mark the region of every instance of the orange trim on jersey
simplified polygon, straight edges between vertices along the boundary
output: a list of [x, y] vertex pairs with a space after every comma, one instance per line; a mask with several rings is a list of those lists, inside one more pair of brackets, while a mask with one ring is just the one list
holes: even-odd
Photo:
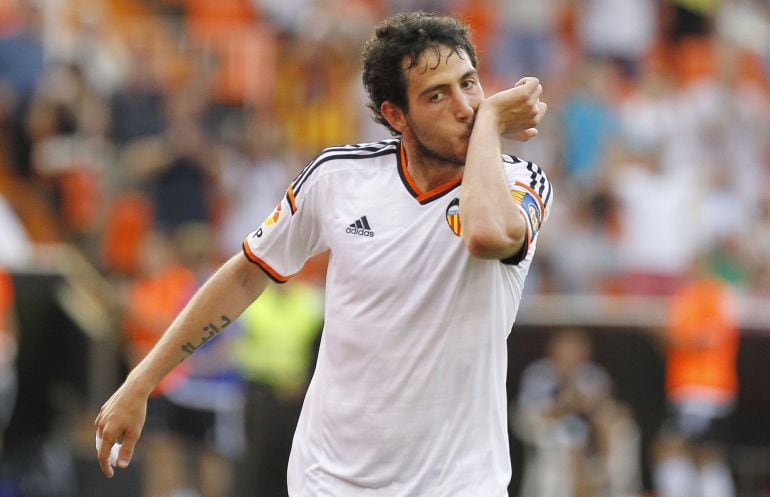
[[297, 209], [295, 198], [292, 185], [289, 185], [288, 189], [287, 190], [287, 199], [290, 205], [291, 211], [292, 214], [296, 213]]
[[424, 203], [447, 192], [460, 184], [462, 180], [462, 176], [457, 179], [443, 184], [427, 192], [423, 193], [409, 173], [407, 159], [403, 143], [401, 143], [400, 148], [401, 168], [403, 176], [408, 183], [409, 186], [415, 195], [415, 197], [420, 203]]
[[545, 207], [543, 202], [539, 194], [532, 188], [530, 186], [523, 183], [517, 181], [515, 184], [516, 186], [520, 186], [527, 190], [528, 192], [532, 193], [537, 200], [539, 205], [540, 206], [543, 217], [545, 216]]
[[252, 252], [247, 241], [243, 241], [243, 251], [249, 261], [259, 266], [270, 278], [279, 283], [285, 283], [290, 278], [282, 275], [276, 271], [267, 263]]

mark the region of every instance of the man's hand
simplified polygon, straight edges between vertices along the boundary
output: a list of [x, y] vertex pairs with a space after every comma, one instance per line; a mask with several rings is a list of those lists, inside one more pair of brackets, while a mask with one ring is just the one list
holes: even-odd
[[547, 104], [541, 101], [542, 87], [536, 77], [524, 77], [514, 87], [497, 93], [487, 98], [482, 104], [482, 109], [492, 111], [493, 117], [497, 122], [500, 135], [506, 138], [522, 141], [526, 141], [538, 135], [537, 127], [547, 110]]
[[117, 462], [117, 467], [124, 468], [128, 466], [132, 457], [135, 445], [141, 433], [145, 421], [148, 395], [131, 387], [128, 383], [124, 383], [101, 408], [95, 421], [96, 431], [98, 462], [103, 473], [110, 479], [115, 473], [110, 462], [110, 453], [114, 444], [122, 442], [116, 462], [113, 457], [113, 464]]

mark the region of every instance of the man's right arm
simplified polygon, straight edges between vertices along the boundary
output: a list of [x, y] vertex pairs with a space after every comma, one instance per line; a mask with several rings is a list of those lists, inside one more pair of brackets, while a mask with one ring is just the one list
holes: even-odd
[[152, 350], [135, 368], [120, 387], [102, 407], [95, 421], [97, 438], [102, 440], [101, 446], [97, 448], [100, 467], [107, 477], [113, 477], [113, 470], [109, 463], [110, 448], [121, 439], [123, 444], [118, 457], [117, 465], [123, 469], [131, 460], [135, 444], [141, 433], [145, 421], [147, 400], [151, 392], [170, 371], [188, 357], [199, 347], [215, 336], [234, 320], [262, 293], [269, 281], [268, 277], [242, 254], [236, 254], [221, 267], [201, 288], [177, 317]]

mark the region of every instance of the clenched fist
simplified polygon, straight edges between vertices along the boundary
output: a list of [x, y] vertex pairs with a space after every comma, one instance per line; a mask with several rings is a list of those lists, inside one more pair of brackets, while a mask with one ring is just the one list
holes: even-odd
[[490, 96], [483, 102], [480, 111], [491, 112], [498, 125], [500, 136], [521, 141], [526, 141], [538, 135], [537, 127], [547, 110], [547, 104], [540, 100], [543, 89], [538, 79], [533, 77], [526, 77], [518, 81], [514, 87], [501, 91]]

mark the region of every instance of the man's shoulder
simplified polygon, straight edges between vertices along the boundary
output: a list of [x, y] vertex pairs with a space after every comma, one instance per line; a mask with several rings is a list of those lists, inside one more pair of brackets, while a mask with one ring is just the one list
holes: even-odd
[[521, 158], [517, 156], [508, 154], [502, 154], [502, 159], [504, 166], [507, 170], [523, 174], [531, 175], [533, 173], [544, 176], [546, 176], [545, 171], [537, 164], [524, 158]]
[[397, 155], [399, 146], [399, 140], [393, 139], [376, 142], [330, 146], [322, 150], [315, 158], [311, 160], [299, 174], [298, 178], [308, 177], [322, 173], [326, 173], [334, 171], [355, 169], [376, 161], [377, 158]]
[[312, 160], [310, 164], [316, 164], [333, 163], [338, 164], [348, 163], [355, 164], [362, 161], [366, 162], [378, 157], [393, 155], [397, 155], [400, 142], [398, 139], [389, 139], [376, 142], [351, 144], [330, 146], [322, 150], [320, 154]]
[[304, 167], [291, 183], [291, 189], [295, 195], [317, 183], [320, 178], [332, 176], [338, 178], [340, 173], [349, 175], [376, 170], [378, 164], [385, 168], [391, 164], [395, 163], [398, 153], [400, 141], [396, 138], [377, 142], [340, 145], [331, 146], [324, 149]]
[[552, 201], [553, 193], [553, 187], [544, 170], [537, 164], [531, 161], [526, 160], [513, 155], [503, 154], [502, 158], [507, 177], [511, 185], [519, 185], [536, 194], [545, 208], [549, 207]]

